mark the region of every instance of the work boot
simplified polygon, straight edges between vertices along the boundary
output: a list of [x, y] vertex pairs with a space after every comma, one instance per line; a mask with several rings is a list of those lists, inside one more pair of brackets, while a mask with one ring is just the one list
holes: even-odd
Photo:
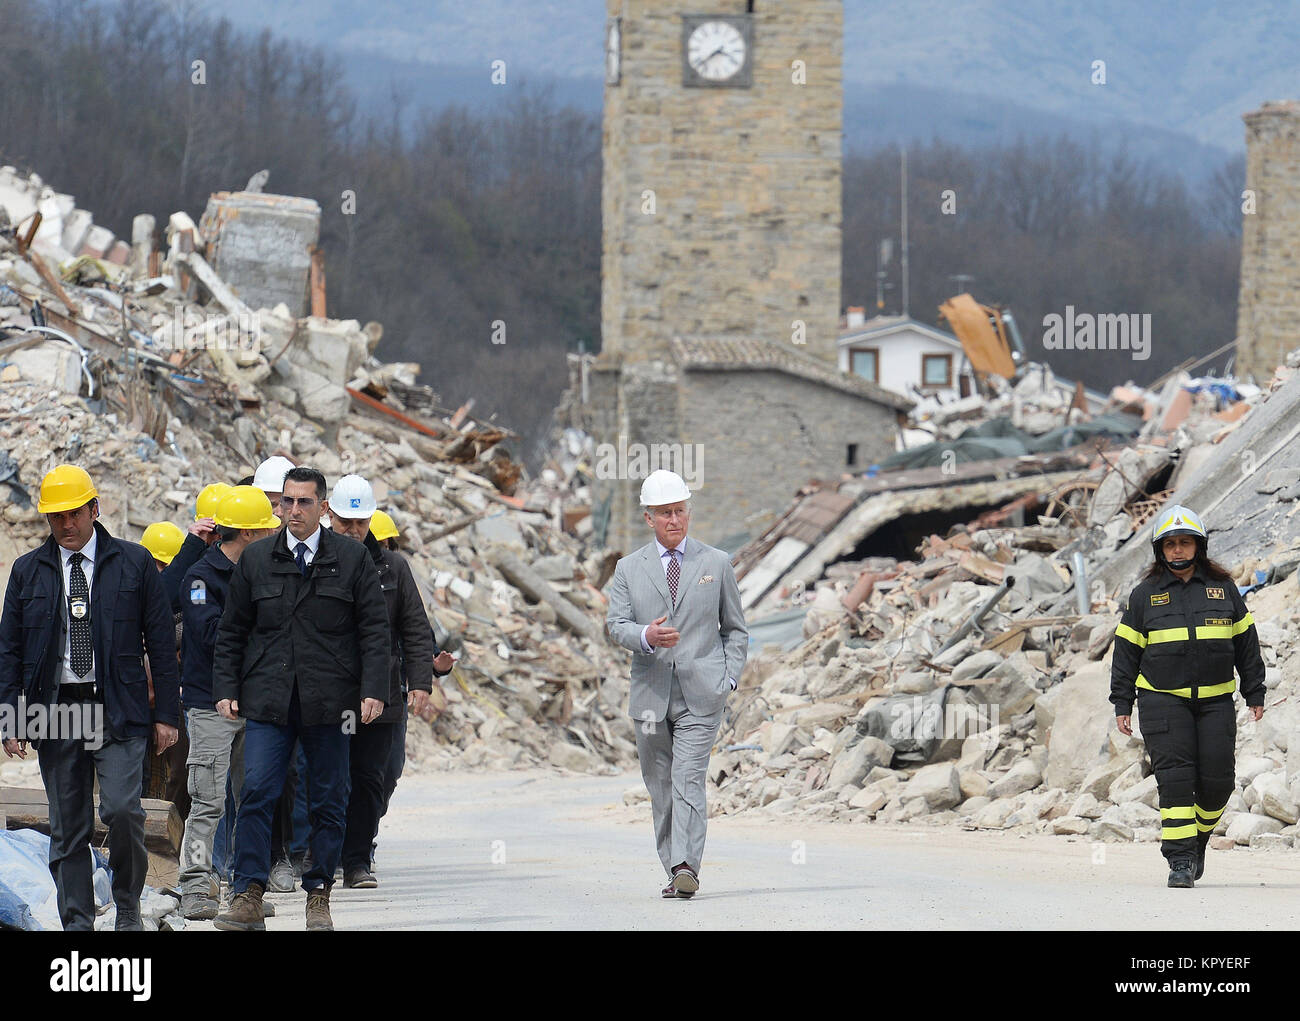
[[263, 903], [264, 887], [256, 882], [251, 882], [245, 891], [235, 895], [227, 911], [217, 916], [214, 923], [217, 929], [235, 931], [260, 931], [265, 929]]
[[1191, 856], [1170, 859], [1171, 870], [1169, 875], [1167, 884], [1169, 888], [1194, 888], [1195, 858]]
[[333, 931], [333, 927], [329, 909], [330, 887], [326, 886], [308, 891], [305, 914], [307, 931]]
[[295, 885], [292, 865], [288, 859], [279, 859], [271, 868], [268, 880], [267, 888], [270, 892], [283, 893], [293, 892]]
[[[273, 902], [263, 899], [262, 903], [263, 915], [264, 918], [270, 918], [275, 917], [276, 913], [275, 906]], [[230, 887], [225, 887], [221, 902], [222, 908], [229, 908], [233, 900], [233, 893]]]
[[180, 912], [183, 917], [189, 920], [210, 920], [215, 918], [219, 912], [218, 902], [213, 897], [198, 893], [182, 893]]
[[377, 887], [377, 881], [371, 872], [364, 867], [345, 871], [344, 884], [346, 888], [372, 889]]
[[1200, 881], [1204, 873], [1207, 849], [1210, 833], [1198, 834], [1198, 847], [1195, 873], [1194, 877], [1196, 881]]
[[143, 931], [144, 929], [139, 910], [124, 910], [119, 908], [116, 913], [115, 924], [115, 931]]

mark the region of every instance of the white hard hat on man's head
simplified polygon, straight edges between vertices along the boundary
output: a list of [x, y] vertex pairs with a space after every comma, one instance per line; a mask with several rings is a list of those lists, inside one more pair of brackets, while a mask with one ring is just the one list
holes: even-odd
[[371, 484], [360, 475], [350, 474], [339, 479], [329, 499], [329, 509], [341, 518], [354, 519], [364, 519], [372, 517], [376, 509], [376, 502]]
[[663, 468], [651, 473], [644, 481], [640, 491], [640, 505], [648, 507], [662, 506], [690, 500], [691, 494], [683, 479], [675, 472]]
[[276, 455], [265, 460], [258, 467], [254, 475], [253, 485], [267, 493], [283, 493], [284, 476], [296, 466], [287, 457]]

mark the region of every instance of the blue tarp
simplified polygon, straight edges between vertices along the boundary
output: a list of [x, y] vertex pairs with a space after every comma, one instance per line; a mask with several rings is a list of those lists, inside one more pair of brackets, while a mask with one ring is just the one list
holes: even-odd
[[[62, 931], [62, 926], [58, 915], [56, 890], [49, 867], [50, 837], [30, 828], [8, 831], [0, 829], [0, 927], [33, 931]], [[110, 877], [100, 852], [95, 851], [94, 892], [98, 908], [111, 902]]]

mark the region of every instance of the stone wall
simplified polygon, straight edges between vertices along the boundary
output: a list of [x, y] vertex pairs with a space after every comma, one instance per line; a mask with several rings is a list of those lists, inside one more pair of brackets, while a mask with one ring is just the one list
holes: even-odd
[[[799, 3], [759, 3], [753, 17], [753, 85], [748, 88], [690, 88], [682, 83], [682, 15], [700, 9], [681, 0], [608, 0], [608, 14], [622, 16], [622, 82], [605, 87], [603, 158], [602, 352], [627, 360], [664, 359], [672, 334], [735, 334], [789, 344], [796, 319], [806, 323], [806, 351], [833, 360], [838, 326], [841, 257], [842, 7], [840, 0], [803, 0]], [[704, 6], [711, 13], [744, 13], [745, 0], [717, 0]], [[803, 60], [807, 84], [794, 84], [792, 63]]]
[[1241, 280], [1238, 315], [1237, 375], [1252, 373], [1263, 383], [1291, 350], [1300, 345], [1300, 102], [1290, 101], [1281, 103], [1266, 103], [1259, 109], [1245, 115], [1247, 146], [1246, 188], [1254, 193], [1255, 213], [1243, 213]]
[[703, 446], [702, 481], [692, 513], [692, 534], [710, 544], [740, 533], [756, 530], [750, 522], [766, 524], [786, 507], [798, 489], [811, 479], [837, 477], [846, 470], [847, 445], [857, 444], [856, 472], [892, 453], [896, 413], [890, 408], [816, 383], [773, 371], [692, 371], [683, 374], [681, 440]]

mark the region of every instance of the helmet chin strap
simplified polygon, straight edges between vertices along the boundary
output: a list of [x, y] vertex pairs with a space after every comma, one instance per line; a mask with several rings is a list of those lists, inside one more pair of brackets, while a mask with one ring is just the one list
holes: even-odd
[[1166, 560], [1166, 564], [1171, 570], [1178, 571], [1184, 570], [1192, 566], [1196, 562], [1192, 559], [1182, 560]]

